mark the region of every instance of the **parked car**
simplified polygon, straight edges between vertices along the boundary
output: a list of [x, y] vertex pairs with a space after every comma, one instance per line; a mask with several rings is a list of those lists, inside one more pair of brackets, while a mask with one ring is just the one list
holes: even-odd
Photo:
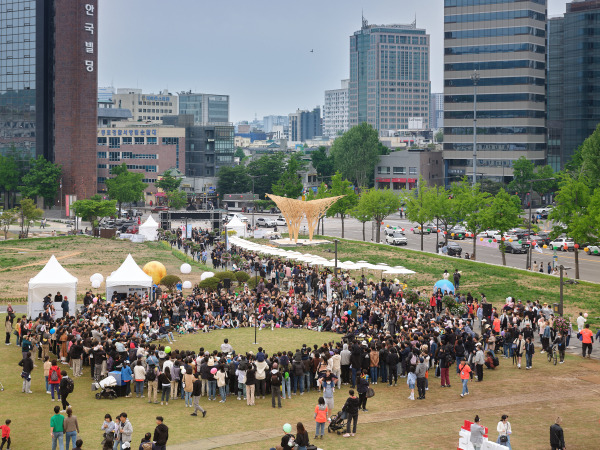
[[419, 224], [415, 224], [413, 227], [413, 234], [430, 234], [433, 232], [435, 232], [436, 228], [432, 223], [426, 223], [428, 224], [424, 224], [422, 229], [421, 231], [420, 226]]
[[448, 234], [450, 239], [459, 240], [463, 240], [466, 238], [467, 230], [466, 228], [462, 226], [456, 225], [449, 230]]
[[460, 257], [462, 253], [462, 247], [456, 242], [452, 241], [448, 241], [447, 245], [443, 242], [439, 242], [438, 247], [445, 253], [449, 256], [456, 256]]
[[151, 209], [152, 214], [153, 213], [158, 213], [162, 211], [167, 211], [169, 210], [168, 206], [156, 206]]
[[277, 226], [287, 226], [287, 223], [285, 219], [282, 215], [279, 215], [277, 219], [275, 221]]
[[538, 240], [538, 243], [540, 243], [543, 245], [550, 245], [551, 240], [548, 233], [537, 233], [536, 235], [532, 237], [533, 239]]
[[481, 233], [482, 236], [485, 237], [491, 238], [495, 236], [495, 235], [499, 235], [500, 231], [498, 230], [486, 230]]
[[600, 245], [589, 245], [588, 247], [590, 256], [591, 255], [600, 256]]
[[385, 236], [386, 243], [393, 245], [407, 245], [407, 239], [405, 235], [401, 232], [399, 231], [395, 231], [391, 234], [389, 234]]
[[574, 251], [574, 240], [570, 238], [562, 237], [558, 238], [554, 239], [556, 240], [551, 241], [549, 245], [554, 249], [562, 251], [564, 251], [564, 247], [566, 244], [568, 252], [569, 251]]
[[126, 229], [126, 233], [131, 234], [137, 234], [139, 231], [139, 225], [137, 224], [132, 224], [134, 225], [131, 225]]
[[505, 252], [507, 253], [518, 254], [527, 253], [529, 245], [526, 246], [522, 244], [519, 244], [518, 241], [505, 241]]
[[539, 215], [544, 219], [546, 219], [551, 211], [552, 211], [552, 207], [550, 206], [544, 206], [546, 207], [542, 207], [535, 210], [535, 214], [538, 215]]
[[387, 225], [384, 229], [384, 235], [386, 236], [390, 236], [394, 234], [397, 230], [394, 229], [394, 227], [388, 226]]
[[259, 227], [271, 227], [271, 228], [276, 226], [276, 222], [275, 219], [269, 218], [265, 218], [261, 217], [256, 220], [256, 225]]

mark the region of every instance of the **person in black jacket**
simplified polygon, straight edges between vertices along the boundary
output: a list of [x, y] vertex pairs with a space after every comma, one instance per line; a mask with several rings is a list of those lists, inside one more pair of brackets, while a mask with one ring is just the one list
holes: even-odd
[[558, 416], [555, 422], [550, 428], [550, 443], [552, 450], [565, 450], [565, 443], [563, 431], [562, 427], [560, 426], [562, 419]]
[[396, 386], [398, 376], [397, 365], [399, 361], [399, 356], [396, 347], [392, 347], [390, 351], [387, 354], [386, 362], [389, 368], [389, 385], [392, 386], [392, 378], [394, 382], [394, 386]]
[[[347, 415], [347, 426], [346, 433], [342, 436], [347, 437], [354, 436], [356, 432], [359, 410], [360, 404], [360, 400], [356, 397], [353, 389], [350, 389], [349, 392], [350, 397], [346, 401], [342, 409]], [[350, 433], [351, 421], [353, 424], [352, 433]]]
[[166, 444], [168, 440], [168, 428], [163, 422], [164, 420], [162, 416], [157, 416], [156, 421], [157, 425], [155, 429], [153, 439], [156, 446], [156, 450], [166, 450]]
[[62, 369], [61, 373], [62, 377], [60, 382], [59, 389], [60, 397], [62, 401], [63, 412], [65, 412], [68, 406], [70, 406], [69, 402], [67, 401], [67, 397], [70, 393], [69, 386], [72, 382], [68, 376], [66, 371]]
[[206, 412], [199, 404], [199, 400], [201, 396], [202, 390], [202, 382], [199, 378], [198, 372], [193, 376], [195, 376], [195, 380], [193, 384], [192, 399], [193, 400], [194, 412], [190, 416], [197, 416], [197, 411], [201, 411], [204, 418], [206, 416]]
[[352, 375], [351, 382], [351, 386], [353, 389], [356, 385], [356, 379], [357, 373], [360, 374], [361, 364], [361, 357], [362, 353], [361, 348], [358, 343], [359, 342], [354, 342], [351, 349], [351, 358], [350, 356]]
[[34, 368], [34, 363], [31, 357], [31, 352], [27, 352], [25, 356], [19, 363], [22, 368], [22, 373], [21, 375], [23, 379], [23, 383], [22, 392], [32, 394], [31, 387], [31, 373]]
[[357, 389], [359, 396], [360, 403], [359, 408], [364, 412], [369, 412], [366, 408], [367, 400], [367, 392], [369, 388], [369, 382], [367, 373], [368, 373], [366, 369], [363, 369], [361, 374], [357, 381]]
[[309, 444], [309, 436], [304, 426], [301, 422], [297, 422], [297, 433], [295, 438], [295, 442], [298, 447], [298, 449], [302, 449], [302, 448], [306, 449]]

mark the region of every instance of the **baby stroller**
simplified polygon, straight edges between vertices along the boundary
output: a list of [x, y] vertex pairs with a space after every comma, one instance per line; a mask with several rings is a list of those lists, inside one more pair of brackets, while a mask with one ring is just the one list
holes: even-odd
[[96, 393], [94, 397], [99, 400], [103, 398], [113, 400], [117, 398], [117, 392], [113, 389], [117, 384], [116, 380], [113, 376], [109, 376], [99, 382], [92, 383], [92, 391], [97, 391], [95, 390], [101, 389], [101, 391]]
[[347, 414], [345, 411], [341, 411], [336, 415], [331, 416], [331, 421], [328, 426], [328, 433], [335, 432], [340, 435], [347, 425], [346, 424]]

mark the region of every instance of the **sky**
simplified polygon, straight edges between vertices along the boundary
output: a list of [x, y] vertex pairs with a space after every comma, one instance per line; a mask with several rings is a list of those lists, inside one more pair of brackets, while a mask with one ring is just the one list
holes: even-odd
[[[286, 115], [299, 109], [311, 109], [324, 103], [324, 90], [339, 88], [341, 80], [349, 77], [349, 37], [360, 28], [362, 12], [370, 24], [412, 23], [416, 15], [417, 27], [426, 29], [431, 36], [431, 72], [432, 92], [443, 92], [443, 0], [256, 0], [252, 2], [238, 0], [100, 0], [99, 5], [99, 87], [141, 88], [144, 92], [155, 93], [167, 88], [172, 93], [190, 90], [197, 92], [230, 95], [230, 121], [250, 120], [268, 115]], [[567, 0], [548, 0], [548, 13], [551, 17], [563, 14]]]

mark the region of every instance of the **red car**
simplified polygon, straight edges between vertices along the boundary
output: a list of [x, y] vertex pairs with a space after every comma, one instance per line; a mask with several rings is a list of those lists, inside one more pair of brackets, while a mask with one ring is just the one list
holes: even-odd
[[161, 211], [168, 211], [168, 206], [156, 206], [150, 211], [153, 213], [157, 213]]
[[126, 231], [127, 234], [138, 234], [139, 230], [139, 225], [135, 224], [129, 226]]

